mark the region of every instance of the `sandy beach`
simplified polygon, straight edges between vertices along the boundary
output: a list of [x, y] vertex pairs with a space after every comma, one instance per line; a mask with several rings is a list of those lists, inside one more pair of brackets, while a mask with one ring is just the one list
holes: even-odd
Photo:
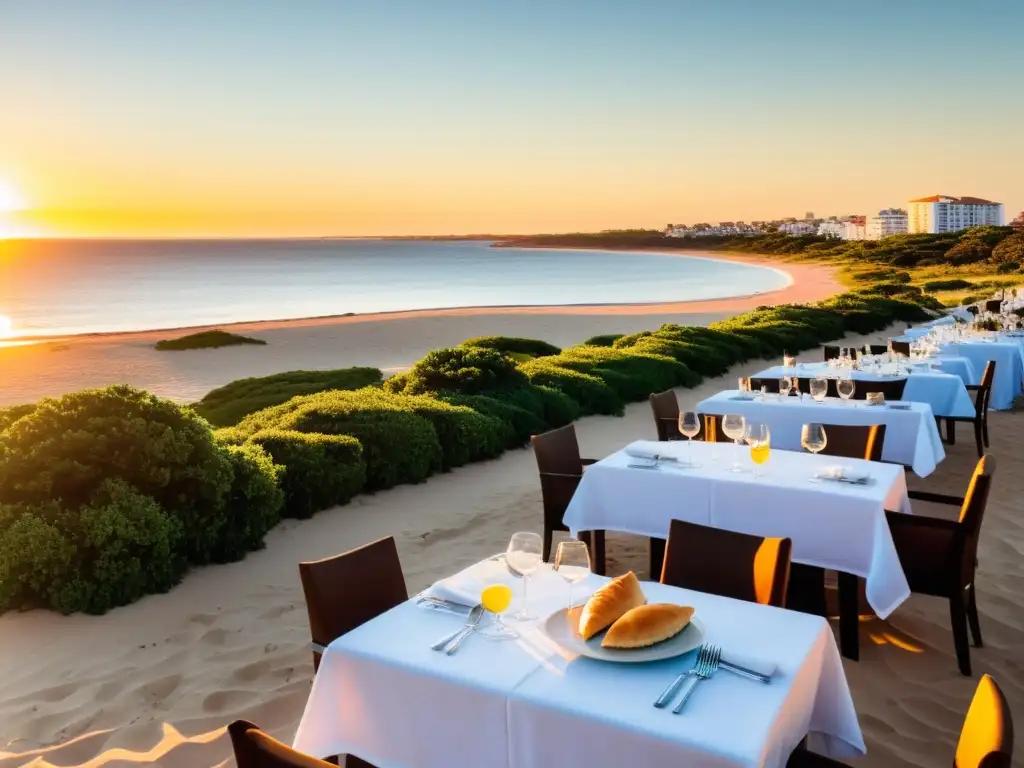
[[[540, 495], [532, 453], [524, 449], [411, 486], [367, 496], [303, 522], [287, 521], [269, 534], [266, 548], [237, 564], [194, 570], [177, 589], [99, 617], [38, 612], [0, 617], [0, 676], [5, 682], [0, 704], [0, 766], [106, 766], [145, 763], [182, 767], [230, 764], [230, 746], [222, 728], [233, 719], [244, 716], [289, 741], [300, 718], [312, 679], [306, 616], [296, 563], [330, 555], [386, 535], [396, 536], [410, 592], [504, 548], [512, 531], [540, 527]], [[958, 675], [945, 601], [913, 595], [888, 621], [863, 622], [861, 662], [844, 662], [870, 753], [860, 765], [925, 767], [947, 763], [976, 680]], [[1001, 462], [981, 541], [978, 597], [986, 648], [972, 652], [975, 674], [992, 673], [1004, 688], [1015, 711], [1024, 712], [1021, 660], [1024, 647], [1024, 575], [1020, 566], [1024, 534], [1016, 500], [1024, 490], [1022, 458], [1013, 447], [1021, 419], [1018, 413], [997, 413], [992, 417], [993, 452]], [[624, 418], [590, 417], [577, 423], [583, 454], [600, 458], [628, 440], [655, 434], [647, 404], [629, 405]], [[911, 487], [961, 494], [976, 458], [970, 441], [961, 439], [927, 482], [909, 476]], [[612, 574], [632, 567], [645, 576], [646, 541], [628, 536], [610, 535], [609, 555]], [[684, 408], [764, 365], [754, 361], [696, 389], [678, 392]]]
[[715, 256], [724, 260], [778, 269], [790, 275], [790, 284], [783, 289], [752, 296], [707, 301], [660, 304], [539, 307], [491, 307], [444, 309], [235, 324], [216, 326], [267, 341], [267, 345], [157, 353], [153, 343], [207, 328], [196, 328], [58, 338], [42, 343], [0, 347], [0, 406], [33, 401], [41, 397], [117, 383], [128, 383], [180, 402], [194, 402], [211, 389], [240, 378], [304, 369], [329, 369], [363, 365], [379, 367], [388, 374], [404, 370], [431, 349], [454, 345], [469, 337], [500, 334], [542, 339], [560, 346], [574, 345], [593, 335], [654, 329], [666, 322], [703, 325], [759, 305], [820, 300], [842, 290], [831, 268], [808, 264], [792, 264], [753, 257]]

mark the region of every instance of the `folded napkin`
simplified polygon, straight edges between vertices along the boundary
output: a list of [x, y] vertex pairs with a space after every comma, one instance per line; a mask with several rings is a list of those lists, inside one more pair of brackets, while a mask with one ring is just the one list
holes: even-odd
[[639, 442], [634, 442], [627, 446], [623, 449], [626, 455], [632, 458], [641, 459], [653, 460], [657, 459], [665, 461], [676, 461], [675, 457], [664, 454], [664, 446], [658, 447], [658, 443], [653, 445], [649, 443]]
[[487, 560], [476, 564], [450, 577], [440, 580], [424, 591], [424, 595], [467, 606], [475, 606], [480, 602], [481, 594], [484, 588], [496, 584], [505, 584], [514, 588], [521, 580], [510, 573], [503, 558], [499, 560]]
[[827, 480], [844, 481], [854, 483], [866, 483], [870, 478], [870, 474], [865, 470], [847, 466], [840, 466], [836, 465], [823, 468], [816, 473], [816, 477]]
[[912, 403], [905, 401], [887, 401], [885, 404], [887, 408], [898, 410], [912, 410]]

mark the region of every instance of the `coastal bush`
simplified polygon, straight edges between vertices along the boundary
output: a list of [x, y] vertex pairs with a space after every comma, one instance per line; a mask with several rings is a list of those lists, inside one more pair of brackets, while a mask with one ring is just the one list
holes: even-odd
[[581, 414], [579, 402], [560, 390], [548, 386], [528, 384], [526, 386], [510, 390], [491, 393], [488, 396], [527, 411], [544, 421], [545, 428], [550, 429], [564, 426], [577, 420]]
[[1018, 262], [1010, 261], [1008, 262], [1003, 262], [998, 265], [996, 270], [998, 274], [1006, 274], [1020, 271], [1021, 264]]
[[234, 425], [250, 413], [285, 402], [293, 397], [330, 390], [352, 390], [379, 384], [383, 378], [380, 369], [369, 367], [354, 367], [342, 369], [321, 371], [292, 371], [266, 376], [240, 379], [210, 391], [192, 407], [213, 425], [222, 427]]
[[520, 369], [532, 383], [553, 388], [567, 395], [577, 403], [581, 415], [599, 414], [618, 415], [623, 414], [623, 403], [612, 388], [598, 376], [583, 373], [560, 365], [558, 356], [538, 358], [520, 365]]
[[597, 376], [607, 383], [622, 401], [629, 402], [646, 399], [652, 392], [671, 388], [691, 375], [690, 370], [672, 358], [632, 348], [627, 350], [612, 348], [581, 345], [564, 349], [561, 355], [548, 359], [557, 360], [560, 366]]
[[233, 480], [225, 501], [225, 522], [213, 550], [212, 559], [216, 562], [230, 562], [242, 559], [248, 551], [262, 549], [264, 537], [279, 521], [285, 498], [280, 483], [280, 478], [284, 471], [259, 445], [250, 443], [242, 446], [227, 446], [225, 451], [233, 469]]
[[974, 285], [971, 281], [955, 278], [949, 279], [936, 280], [927, 282], [922, 286], [924, 291], [929, 292], [947, 291], [956, 290], [969, 289]]
[[993, 249], [991, 255], [992, 261], [997, 264], [1013, 262], [1020, 263], [1024, 262], [1024, 232], [1019, 232], [1008, 236], [996, 245]]
[[74, 570], [75, 547], [55, 524], [47, 521], [51, 517], [59, 517], [59, 507], [52, 501], [43, 507], [8, 504], [0, 507], [0, 614], [9, 610], [23, 610], [42, 607], [56, 609], [62, 604], [64, 582]]
[[613, 346], [614, 342], [623, 336], [623, 334], [607, 334], [605, 335], [599, 335], [590, 337], [583, 342], [583, 346], [601, 346], [608, 347]]
[[240, 345], [266, 345], [266, 341], [218, 330], [212, 330], [192, 334], [174, 339], [156, 341], [155, 348], [160, 351], [178, 351], [211, 348]]
[[384, 386], [388, 392], [415, 395], [443, 391], [457, 392], [463, 394], [478, 394], [489, 391], [519, 387], [526, 383], [526, 377], [518, 370], [514, 361], [501, 352], [491, 348], [466, 346], [433, 350], [415, 364], [407, 373], [387, 380]]
[[279, 482], [283, 495], [283, 515], [295, 518], [308, 518], [318, 511], [346, 503], [362, 489], [366, 482], [366, 465], [363, 459], [363, 449], [359, 440], [351, 436], [269, 429], [257, 433], [250, 438], [250, 443], [264, 450], [281, 469]]
[[533, 357], [539, 357], [557, 355], [561, 349], [547, 342], [540, 340], [501, 336], [490, 336], [467, 339], [459, 346], [492, 349], [507, 355], [512, 354], [524, 354]]
[[35, 404], [26, 404], [4, 407], [0, 407], [0, 432], [19, 419], [31, 413], [35, 410]]
[[102, 389], [87, 390], [40, 401], [34, 410], [0, 431], [0, 496], [5, 502], [38, 505], [58, 499], [65, 508], [74, 509], [87, 505], [106, 480], [122, 480], [144, 495], [151, 496], [183, 525], [183, 550], [191, 562], [207, 563], [225, 522], [223, 504], [232, 481], [232, 465], [214, 438], [206, 422], [189, 409], [123, 384]]
[[529, 441], [530, 436], [546, 431], [547, 426], [542, 417], [528, 410], [508, 402], [504, 402], [496, 396], [478, 395], [463, 395], [456, 393], [439, 393], [437, 396], [444, 401], [456, 405], [468, 407], [483, 415], [494, 419], [497, 423], [504, 447], [509, 448], [521, 447]]

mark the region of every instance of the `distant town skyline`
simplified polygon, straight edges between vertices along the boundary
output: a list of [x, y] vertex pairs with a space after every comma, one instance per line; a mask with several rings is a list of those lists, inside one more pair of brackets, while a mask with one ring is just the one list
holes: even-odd
[[108, 0], [5, 4], [0, 22], [0, 236], [214, 237], [505, 234], [664, 226], [665, 222], [776, 219], [812, 210], [870, 213], [931, 193], [976, 195], [1003, 202], [1008, 216], [1024, 207], [1024, 189], [1011, 169], [1024, 167], [1024, 102], [1018, 98], [1024, 51], [1017, 38], [1024, 23], [1024, 2], [990, 0], [978, 7], [936, 0], [866, 1], [855, 6], [791, 1], [698, 3], [643, 0], [627, 5], [582, 2], [493, 4], [468, 0], [288, 3], [186, 0], [163, 4]]

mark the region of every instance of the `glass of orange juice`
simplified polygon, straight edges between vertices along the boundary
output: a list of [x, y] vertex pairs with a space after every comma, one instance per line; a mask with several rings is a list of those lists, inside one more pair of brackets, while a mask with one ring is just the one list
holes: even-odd
[[481, 593], [481, 605], [488, 611], [492, 618], [489, 626], [479, 630], [479, 634], [490, 639], [511, 639], [517, 637], [517, 633], [503, 622], [502, 615], [510, 606], [513, 595], [511, 587], [505, 584], [493, 584], [484, 588]]
[[770, 433], [767, 425], [759, 423], [747, 423], [746, 428], [745, 438], [750, 448], [751, 459], [754, 465], [753, 472], [753, 477], [760, 477], [764, 474], [758, 472], [758, 467], [766, 463], [770, 457]]

